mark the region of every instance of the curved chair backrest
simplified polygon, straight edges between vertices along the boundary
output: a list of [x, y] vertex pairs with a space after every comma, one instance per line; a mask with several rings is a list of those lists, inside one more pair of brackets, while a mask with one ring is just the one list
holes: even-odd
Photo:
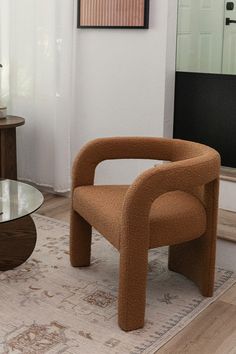
[[211, 163], [214, 158], [219, 165], [219, 154], [213, 149], [207, 146], [193, 142], [186, 141], [182, 140], [150, 137], [113, 137], [111, 138], [103, 138], [94, 140], [85, 145], [77, 156], [74, 163], [72, 181], [72, 188], [77, 186], [93, 184], [95, 171], [97, 165], [104, 160], [121, 159], [141, 159], [162, 160], [175, 162], [204, 156], [204, 160], [210, 159]]

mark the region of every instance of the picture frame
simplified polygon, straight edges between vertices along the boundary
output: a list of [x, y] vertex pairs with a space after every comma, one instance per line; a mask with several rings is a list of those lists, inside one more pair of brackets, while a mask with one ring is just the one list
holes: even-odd
[[77, 28], [103, 28], [107, 29], [111, 28], [116, 29], [149, 29], [149, 0], [78, 0], [78, 13]]

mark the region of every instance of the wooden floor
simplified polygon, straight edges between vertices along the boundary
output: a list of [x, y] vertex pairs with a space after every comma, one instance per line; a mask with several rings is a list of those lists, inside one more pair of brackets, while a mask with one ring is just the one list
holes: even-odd
[[42, 206], [37, 212], [38, 213], [45, 216], [57, 219], [58, 219], [62, 221], [70, 222], [69, 221], [70, 199], [59, 195], [48, 193], [44, 193], [44, 202]]
[[219, 238], [227, 240], [234, 242], [236, 242], [236, 213], [224, 210], [219, 210], [218, 226], [218, 230], [217, 233]]
[[[183, 330], [157, 352], [159, 354], [236, 354], [236, 284], [216, 301], [205, 310]], [[65, 221], [69, 221], [69, 212], [70, 202], [68, 198], [50, 194], [45, 194], [45, 202], [38, 212], [43, 215]], [[220, 216], [220, 220], [219, 231], [229, 235], [236, 231], [236, 214], [221, 211]]]

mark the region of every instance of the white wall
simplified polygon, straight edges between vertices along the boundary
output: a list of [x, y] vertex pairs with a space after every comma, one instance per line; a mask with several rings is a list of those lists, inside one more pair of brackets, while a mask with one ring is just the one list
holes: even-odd
[[[146, 30], [88, 29], [77, 29], [76, 42], [75, 92], [76, 108], [75, 120], [72, 125], [72, 130], [74, 135], [72, 148], [73, 156], [85, 142], [97, 137], [133, 135], [158, 136], [171, 136], [173, 124], [173, 110], [174, 88], [176, 22], [177, 0], [150, 0], [150, 29]], [[130, 182], [139, 171], [153, 164], [153, 162], [124, 162], [105, 163], [98, 171], [98, 178], [99, 182], [123, 183]]]

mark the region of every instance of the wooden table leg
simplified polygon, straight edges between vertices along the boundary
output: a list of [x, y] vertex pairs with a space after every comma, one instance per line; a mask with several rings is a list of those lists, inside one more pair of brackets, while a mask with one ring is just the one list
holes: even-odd
[[22, 218], [12, 221], [0, 224], [0, 270], [3, 271], [10, 270], [20, 265], [26, 261], [30, 256], [35, 248], [36, 240], [36, 228], [33, 220], [30, 215]]
[[16, 142], [16, 128], [12, 127], [14, 128], [5, 129], [1, 129], [0, 132], [0, 177], [15, 180], [17, 180], [17, 163]]

